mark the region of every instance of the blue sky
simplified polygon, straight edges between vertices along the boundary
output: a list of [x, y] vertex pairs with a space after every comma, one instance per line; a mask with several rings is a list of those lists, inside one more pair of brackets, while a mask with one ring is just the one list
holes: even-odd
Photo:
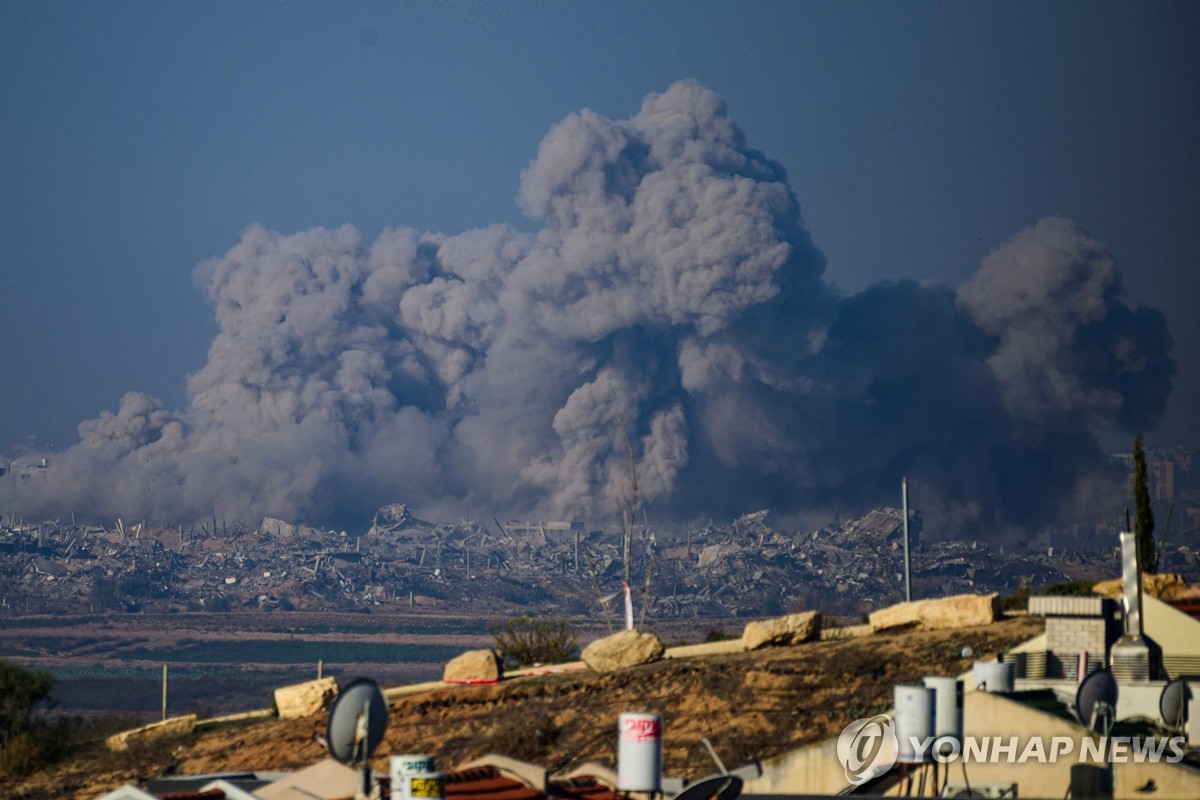
[[691, 77], [719, 93], [751, 144], [786, 166], [814, 241], [827, 257], [826, 278], [847, 293], [899, 277], [959, 284], [1006, 238], [1050, 213], [1068, 216], [1115, 253], [1132, 300], [1164, 311], [1175, 339], [1179, 372], [1166, 419], [1151, 441], [1199, 443], [1200, 281], [1194, 264], [1200, 245], [1200, 10], [1194, 3], [618, 3], [11, 2], [0, 5], [0, 288], [0, 453], [26, 438], [69, 446], [78, 423], [110, 408], [130, 389], [157, 395], [171, 408], [186, 405], [184, 380], [203, 365], [216, 330], [211, 308], [191, 277], [195, 264], [227, 251], [251, 222], [284, 232], [351, 223], [370, 241], [386, 225], [454, 233], [498, 222], [535, 231], [514, 202], [521, 174], [552, 124], [585, 107], [618, 120], [636, 113], [645, 95]]

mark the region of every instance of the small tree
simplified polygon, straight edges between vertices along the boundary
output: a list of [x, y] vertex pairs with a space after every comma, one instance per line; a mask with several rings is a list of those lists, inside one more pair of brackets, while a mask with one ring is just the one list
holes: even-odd
[[[627, 483], [622, 489], [617, 505], [617, 517], [621, 527], [622, 541], [623, 579], [625, 585], [632, 591], [631, 573], [632, 563], [632, 548], [636, 525], [636, 519], [640, 502], [638, 457], [628, 419], [622, 415], [615, 418], [624, 441], [627, 459]], [[642, 592], [641, 608], [637, 628], [643, 627], [650, 602], [650, 593], [654, 568], [654, 557], [652, 549], [649, 554], [649, 561], [645, 568], [645, 580]]]
[[562, 663], [574, 659], [578, 653], [577, 637], [567, 621], [562, 619], [554, 620], [535, 618], [522, 614], [519, 618], [510, 620], [494, 628], [493, 633], [496, 651], [506, 668], [545, 664]]
[[1133, 493], [1135, 510], [1134, 529], [1138, 559], [1145, 574], [1157, 574], [1157, 555], [1154, 538], [1155, 523], [1149, 486], [1147, 465], [1142, 435], [1138, 434], [1133, 447], [1134, 477]]
[[56, 680], [50, 673], [40, 670], [30, 670], [0, 659], [0, 748], [4, 747], [12, 738], [32, 728], [32, 712], [39, 703], [53, 704], [53, 690]]
[[64, 737], [50, 735], [49, 731], [38, 726], [33, 717], [33, 711], [40, 704], [54, 705], [53, 690], [56, 679], [46, 671], [30, 670], [0, 659], [0, 775], [26, 775], [41, 763], [53, 757], [55, 749]]
[[622, 533], [623, 577], [625, 584], [630, 584], [631, 574], [632, 545], [639, 503], [639, 490], [637, 457], [627, 419], [620, 417], [618, 421], [626, 448], [628, 463], [628, 482], [622, 491], [617, 510], [617, 514]]

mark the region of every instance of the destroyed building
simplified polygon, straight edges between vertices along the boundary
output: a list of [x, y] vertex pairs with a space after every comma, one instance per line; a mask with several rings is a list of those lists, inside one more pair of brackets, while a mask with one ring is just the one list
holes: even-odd
[[[620, 531], [592, 529], [580, 522], [510, 522], [467, 520], [442, 525], [418, 519], [402, 503], [382, 507], [364, 532], [333, 531], [268, 517], [253, 528], [213, 524], [195, 528], [159, 528], [145, 523], [104, 526], [49, 519], [33, 524], [13, 517], [0, 521], [0, 613], [89, 613], [98, 611], [304, 609], [321, 610], [431, 610], [500, 616], [534, 610], [541, 613], [598, 618], [615, 612], [602, 599], [619, 590], [625, 572]], [[903, 598], [902, 515], [896, 508], [877, 508], [863, 516], [815, 530], [789, 531], [777, 526], [768, 510], [743, 515], [727, 523], [635, 528], [630, 570], [634, 602], [656, 618], [762, 616], [810, 608], [850, 617]], [[997, 547], [965, 540], [921, 541], [920, 514], [909, 511], [914, 596], [987, 591], [1009, 592], [1108, 573], [1116, 562], [1115, 546], [1076, 549], [1080, 536], [1039, 537]], [[1181, 539], [1166, 552], [1163, 569], [1196, 576], [1198, 553]], [[1116, 535], [1092, 529], [1084, 539], [1099, 545]]]

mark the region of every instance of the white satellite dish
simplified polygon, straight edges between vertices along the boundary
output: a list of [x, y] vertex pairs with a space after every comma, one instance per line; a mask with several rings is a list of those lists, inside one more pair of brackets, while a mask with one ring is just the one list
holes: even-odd
[[724, 774], [703, 779], [686, 787], [682, 792], [675, 796], [674, 800], [735, 800], [741, 793], [743, 786], [743, 778], [733, 774]]
[[342, 763], [352, 766], [361, 766], [366, 764], [381, 741], [387, 726], [388, 706], [383, 694], [376, 683], [370, 679], [360, 678], [351, 683], [339, 693], [330, 710], [327, 729], [327, 746], [332, 757]]
[[1118, 693], [1117, 681], [1106, 667], [1089, 674], [1078, 687], [1073, 707], [1074, 712], [1081, 723], [1090, 730], [1107, 734], [1115, 721]]
[[1176, 678], [1168, 683], [1164, 688], [1160, 696], [1159, 707], [1161, 718], [1166, 728], [1173, 732], [1183, 731], [1187, 718], [1187, 707], [1191, 695], [1189, 686], [1186, 680], [1182, 678]]

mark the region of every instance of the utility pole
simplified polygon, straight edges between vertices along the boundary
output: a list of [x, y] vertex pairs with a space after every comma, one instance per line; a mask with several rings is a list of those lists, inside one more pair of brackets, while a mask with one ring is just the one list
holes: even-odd
[[910, 561], [910, 547], [908, 511], [907, 477], [902, 477], [902, 513], [903, 535], [904, 574], [905, 596], [905, 602], [911, 602]]

